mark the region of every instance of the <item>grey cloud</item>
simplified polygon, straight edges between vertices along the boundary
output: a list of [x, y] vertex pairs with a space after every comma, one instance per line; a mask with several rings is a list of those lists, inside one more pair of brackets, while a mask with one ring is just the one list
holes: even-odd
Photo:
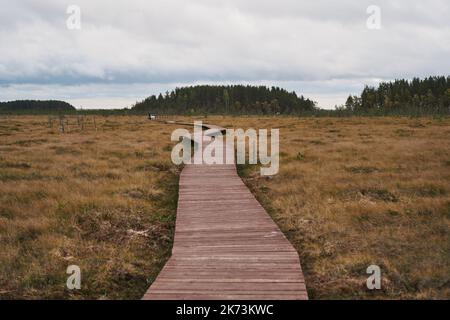
[[[387, 79], [450, 73], [450, 41], [449, 4], [447, 0], [414, 1], [400, 0], [357, 1], [345, 0], [340, 1], [256, 0], [232, 0], [225, 2], [206, 0], [185, 1], [181, 0], [134, 0], [130, 1], [48, 0], [39, 1], [23, 0], [15, 2], [2, 3], [0, 14], [0, 85], [14, 84], [57, 85], [73, 86], [111, 84], [124, 85], [136, 83], [162, 83], [171, 88], [174, 83], [227, 82], [308, 83], [322, 83], [330, 95], [336, 93], [336, 86], [342, 87], [342, 92], [355, 89], [354, 84], [373, 79]], [[65, 27], [66, 9], [69, 4], [78, 4], [82, 11], [82, 30], [70, 31]], [[382, 30], [368, 30], [365, 25], [367, 17], [366, 9], [369, 4], [379, 5], [382, 10]], [[310, 85], [317, 92], [321, 90], [318, 86]], [[334, 88], [326, 83], [335, 83]]]

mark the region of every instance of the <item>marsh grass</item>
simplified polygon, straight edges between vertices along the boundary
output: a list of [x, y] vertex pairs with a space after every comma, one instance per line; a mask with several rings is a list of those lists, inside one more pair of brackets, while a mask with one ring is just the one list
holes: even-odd
[[[170, 143], [170, 135], [162, 134], [165, 129], [171, 131], [171, 127], [165, 124], [147, 121], [144, 117], [119, 117], [97, 118], [97, 132], [92, 127], [79, 130], [74, 125], [69, 132], [62, 134], [55, 128], [48, 128], [46, 117], [23, 117], [0, 118], [0, 248], [0, 299], [139, 299], [150, 285], [170, 255], [174, 227], [178, 188], [178, 168], [170, 163], [170, 153], [164, 151]], [[73, 291], [66, 289], [67, 267], [73, 264], [80, 266], [82, 274], [82, 289]]]
[[[299, 252], [310, 299], [405, 299], [450, 298], [450, 120], [446, 118], [341, 118], [239, 117], [208, 116], [195, 119], [227, 127], [242, 128], [280, 128], [280, 173], [270, 178], [259, 176], [259, 166], [245, 165], [238, 167], [239, 174]], [[148, 121], [144, 117], [97, 117], [97, 130], [71, 128], [70, 133], [60, 134], [56, 128], [47, 128], [47, 117], [7, 117], [0, 120], [0, 298], [139, 299], [159, 272], [170, 254], [175, 220], [179, 169], [170, 162], [170, 134], [177, 126]], [[67, 265], [78, 264], [82, 271], [82, 291], [65, 290]], [[370, 291], [365, 287], [366, 269], [371, 264], [380, 265], [382, 272], [382, 290]], [[184, 118], [179, 120], [192, 123], [195, 118]]]
[[[280, 173], [270, 179], [260, 176], [258, 166], [243, 166], [239, 168], [239, 174], [299, 252], [310, 298], [321, 299], [450, 299], [450, 169], [448, 162], [450, 155], [450, 135], [446, 134], [450, 126], [450, 119], [366, 118], [322, 119], [258, 118], [250, 117], [233, 121], [234, 128], [280, 128]], [[367, 289], [365, 283], [367, 278], [366, 269], [371, 264], [380, 265], [382, 272], [382, 289], [373, 291]]]

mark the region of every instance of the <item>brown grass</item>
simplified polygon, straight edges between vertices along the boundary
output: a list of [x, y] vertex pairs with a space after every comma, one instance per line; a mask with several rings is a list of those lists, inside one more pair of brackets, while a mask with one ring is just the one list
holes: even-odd
[[[301, 119], [285, 118], [272, 118], [222, 119], [216, 121], [222, 124], [233, 123], [233, 127], [280, 128], [280, 173], [272, 178], [260, 177], [258, 168], [246, 166], [240, 169], [245, 180], [299, 252], [309, 294], [312, 299], [370, 299], [374, 298], [409, 299], [450, 298], [450, 120], [394, 118]], [[372, 264], [380, 265], [382, 273], [382, 290], [369, 291], [366, 287], [366, 268]]]
[[[142, 117], [96, 117], [97, 131], [89, 124], [81, 131], [74, 117], [70, 121], [68, 133], [60, 134], [55, 121], [53, 128], [48, 127], [47, 117], [8, 117], [0, 120], [0, 299], [16, 298], [133, 299], [140, 298], [153, 280], [168, 257], [171, 247], [175, 217], [178, 182], [178, 169], [170, 162], [170, 126], [149, 121]], [[80, 266], [82, 274], [82, 290], [69, 292], [65, 287], [67, 277], [66, 268], [72, 264]]]
[[[299, 252], [310, 298], [367, 299], [377, 298], [402, 299], [450, 298], [450, 120], [393, 118], [301, 119], [297, 118], [209, 117], [202, 121], [237, 128], [280, 128], [280, 173], [272, 178], [261, 177], [256, 166], [243, 166], [240, 171], [246, 182]], [[74, 128], [63, 135], [47, 127], [47, 117], [14, 117], [0, 121], [0, 298], [140, 298], [160, 270], [170, 251], [175, 216], [178, 169], [170, 163], [170, 134], [175, 126], [156, 123], [137, 117], [119, 117], [97, 118], [98, 131], [88, 127], [83, 133]], [[65, 290], [66, 269], [69, 264], [78, 264], [82, 271], [82, 291]], [[372, 264], [380, 265], [382, 272], [382, 290], [369, 291], [365, 286], [367, 267]]]

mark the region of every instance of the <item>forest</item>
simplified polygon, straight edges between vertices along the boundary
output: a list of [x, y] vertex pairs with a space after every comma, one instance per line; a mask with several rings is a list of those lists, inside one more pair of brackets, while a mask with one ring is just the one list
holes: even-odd
[[177, 88], [164, 94], [152, 95], [129, 108], [117, 109], [101, 109], [77, 110], [67, 102], [52, 100], [46, 101], [24, 100], [5, 102], [0, 102], [0, 114], [73, 114], [126, 115], [141, 115], [152, 113], [159, 115], [203, 115], [212, 114], [245, 115], [281, 115], [304, 116], [395, 116], [450, 115], [450, 76], [438, 76], [421, 79], [417, 78], [410, 80], [401, 79], [389, 82], [381, 82], [377, 88], [366, 85], [360, 95], [350, 95], [344, 105], [336, 106], [334, 110], [319, 108], [315, 102], [305, 97], [278, 87], [239, 85], [226, 86], [222, 85], [202, 85]]
[[15, 100], [17, 101], [0, 102], [0, 114], [37, 114], [72, 114], [77, 112], [76, 108], [67, 102], [54, 100], [41, 101], [39, 100]]
[[140, 114], [148, 113], [165, 114], [235, 114], [273, 115], [280, 114], [295, 115], [307, 111], [311, 112], [315, 110], [316, 106], [315, 102], [302, 96], [299, 97], [295, 92], [289, 92], [284, 89], [276, 87], [234, 85], [232, 86], [219, 86], [202, 85], [179, 88], [165, 94], [153, 95], [138, 103], [131, 108], [131, 113]]
[[366, 86], [360, 96], [349, 96], [344, 106], [339, 107], [337, 111], [342, 111], [350, 114], [383, 115], [425, 115], [446, 114], [450, 114], [450, 76], [430, 77], [423, 79], [415, 78], [410, 81], [406, 80], [396, 80], [392, 82], [381, 82], [377, 88]]

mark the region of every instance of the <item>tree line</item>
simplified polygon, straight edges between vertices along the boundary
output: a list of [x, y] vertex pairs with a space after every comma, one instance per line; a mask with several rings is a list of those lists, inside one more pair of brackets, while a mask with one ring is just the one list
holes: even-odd
[[241, 85], [225, 86], [202, 85], [178, 88], [164, 94], [153, 95], [129, 108], [117, 109], [87, 110], [78, 110], [68, 103], [63, 101], [50, 100], [46, 101], [24, 100], [5, 102], [0, 102], [0, 114], [76, 114], [121, 115], [141, 115], [149, 113], [172, 115], [172, 114], [183, 115], [226, 114], [235, 115], [283, 115], [306, 116], [396, 115], [420, 116], [425, 115], [450, 115], [450, 76], [440, 76], [421, 79], [417, 78], [410, 80], [398, 80], [380, 83], [377, 88], [366, 86], [360, 95], [350, 95], [345, 104], [332, 110], [319, 109], [314, 101], [281, 88], [273, 87]]
[[36, 100], [15, 100], [17, 101], [0, 102], [0, 114], [30, 114], [34, 115], [43, 114], [73, 114], [77, 112], [76, 108], [67, 102], [55, 100], [48, 100], [44, 101]]
[[396, 80], [392, 82], [381, 82], [377, 88], [366, 86], [360, 96], [349, 96], [344, 106], [338, 107], [338, 111], [345, 112], [350, 114], [383, 115], [423, 115], [450, 114], [450, 76], [441, 76], [437, 77], [430, 77], [423, 79], [415, 78], [410, 81], [406, 80]]
[[182, 114], [186, 115], [193, 114], [248, 114], [265, 115], [288, 114], [295, 115], [307, 111], [311, 112], [315, 110], [316, 106], [315, 102], [302, 96], [299, 97], [295, 92], [289, 92], [284, 89], [276, 87], [234, 85], [232, 86], [222, 86], [200, 85], [178, 88], [165, 94], [153, 95], [140, 102], [136, 103], [131, 109], [131, 113], [136, 114], [152, 113], [161, 114]]

